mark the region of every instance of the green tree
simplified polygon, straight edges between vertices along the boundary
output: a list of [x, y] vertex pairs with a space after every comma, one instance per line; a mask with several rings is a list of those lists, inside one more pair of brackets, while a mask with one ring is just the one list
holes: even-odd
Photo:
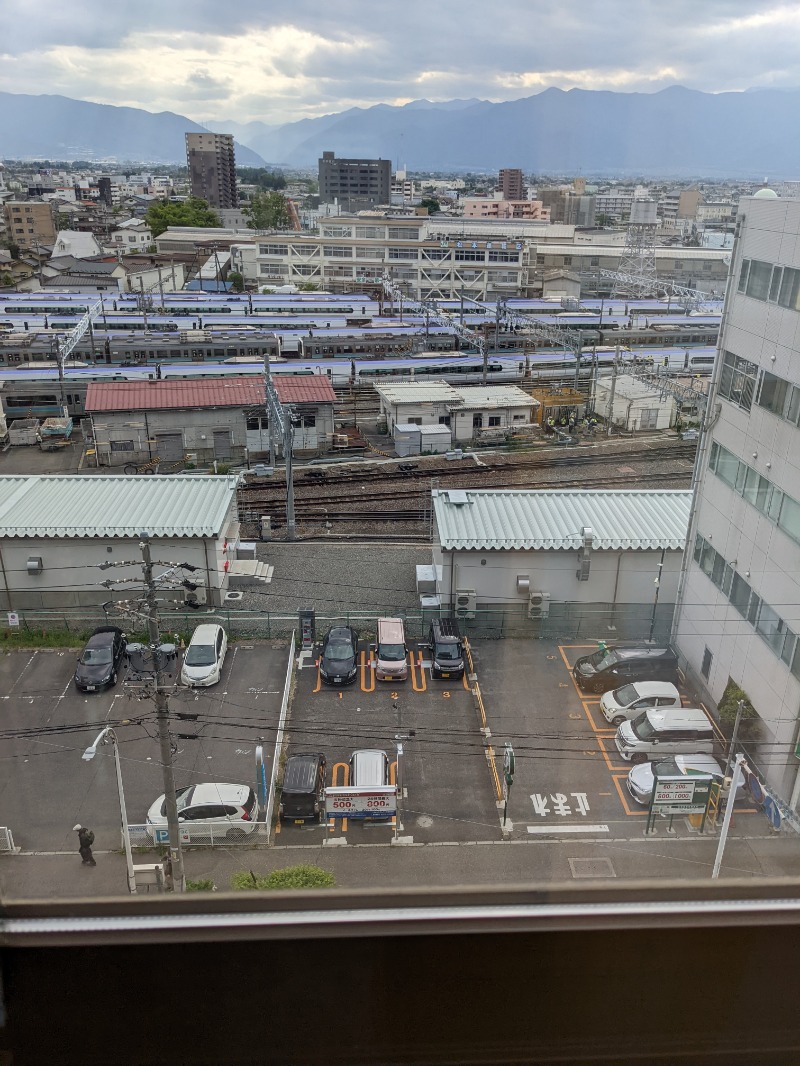
[[206, 228], [220, 227], [221, 223], [219, 217], [209, 206], [206, 200], [194, 197], [190, 197], [181, 202], [163, 201], [154, 202], [147, 210], [146, 220], [154, 236], [158, 236], [171, 226], [190, 226]]
[[595, 222], [596, 226], [600, 228], [604, 228], [608, 225], [610, 225], [613, 223], [613, 219], [611, 216], [601, 213], [596, 216]]
[[244, 214], [248, 217], [248, 228], [261, 230], [272, 229], [285, 229], [290, 227], [291, 221], [286, 199], [280, 192], [263, 192], [255, 194], [246, 206], [242, 209]]
[[240, 293], [244, 291], [244, 279], [241, 273], [234, 271], [230, 271], [226, 279], [231, 283], [231, 290], [236, 293]]
[[433, 215], [434, 214], [440, 212], [441, 208], [439, 200], [433, 197], [428, 197], [421, 200], [420, 206], [428, 209], [429, 214]]
[[242, 183], [249, 184], [254, 184], [263, 189], [279, 190], [285, 188], [286, 184], [286, 180], [283, 174], [263, 168], [238, 167], [237, 170], [237, 176]]
[[7, 288], [13, 286], [14, 282], [13, 275], [8, 272], [4, 272], [0, 277], [0, 285]]

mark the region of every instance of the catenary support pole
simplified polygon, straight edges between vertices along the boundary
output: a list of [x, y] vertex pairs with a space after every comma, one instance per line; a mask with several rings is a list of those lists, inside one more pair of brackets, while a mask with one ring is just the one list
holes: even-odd
[[158, 734], [162, 767], [169, 840], [169, 848], [175, 892], [185, 892], [185, 883], [172, 759], [171, 739], [169, 729], [169, 713], [168, 698], [162, 683], [162, 659], [158, 649], [161, 643], [156, 592], [148, 533], [140, 536], [140, 547], [142, 554], [148, 618], [148, 640], [153, 651], [155, 672], [155, 703]]

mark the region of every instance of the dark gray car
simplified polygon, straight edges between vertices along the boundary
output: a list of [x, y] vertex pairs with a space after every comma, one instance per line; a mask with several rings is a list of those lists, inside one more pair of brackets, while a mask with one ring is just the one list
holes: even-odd
[[88, 692], [101, 690], [116, 684], [126, 647], [125, 634], [117, 627], [110, 626], [97, 628], [90, 637], [78, 659], [74, 677], [76, 686], [79, 690]]

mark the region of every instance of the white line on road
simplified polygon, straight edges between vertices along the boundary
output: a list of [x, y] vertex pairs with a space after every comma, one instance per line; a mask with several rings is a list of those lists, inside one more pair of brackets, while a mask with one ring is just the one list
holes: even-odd
[[609, 826], [604, 824], [585, 824], [563, 825], [548, 826], [544, 825], [527, 826], [527, 832], [530, 834], [550, 834], [559, 835], [563, 833], [598, 833], [609, 832]]

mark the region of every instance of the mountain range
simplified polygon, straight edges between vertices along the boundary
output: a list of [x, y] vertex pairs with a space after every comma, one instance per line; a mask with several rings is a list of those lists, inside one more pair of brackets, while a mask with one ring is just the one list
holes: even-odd
[[[77, 160], [154, 163], [185, 162], [186, 155], [184, 133], [203, 132], [208, 128], [173, 112], [151, 113], [142, 109], [99, 104], [53, 95], [31, 95], [0, 92], [0, 156], [9, 159], [23, 159], [71, 161]], [[242, 144], [236, 144], [236, 160], [243, 165], [260, 166], [265, 162], [257, 153]]]
[[423, 99], [401, 106], [377, 105], [284, 124], [217, 122], [202, 125], [170, 112], [154, 114], [138, 109], [92, 104], [61, 97], [0, 93], [0, 152], [7, 158], [104, 159], [181, 162], [184, 158], [184, 132], [206, 128], [233, 133], [237, 140], [236, 156], [238, 164], [314, 167], [325, 149], [341, 157], [387, 158], [412, 170], [465, 171], [515, 166], [534, 173], [684, 177], [795, 178], [800, 176], [800, 89], [766, 89], [710, 94], [677, 86], [648, 94], [552, 88], [526, 98], [498, 103], [474, 99], [433, 103]]

